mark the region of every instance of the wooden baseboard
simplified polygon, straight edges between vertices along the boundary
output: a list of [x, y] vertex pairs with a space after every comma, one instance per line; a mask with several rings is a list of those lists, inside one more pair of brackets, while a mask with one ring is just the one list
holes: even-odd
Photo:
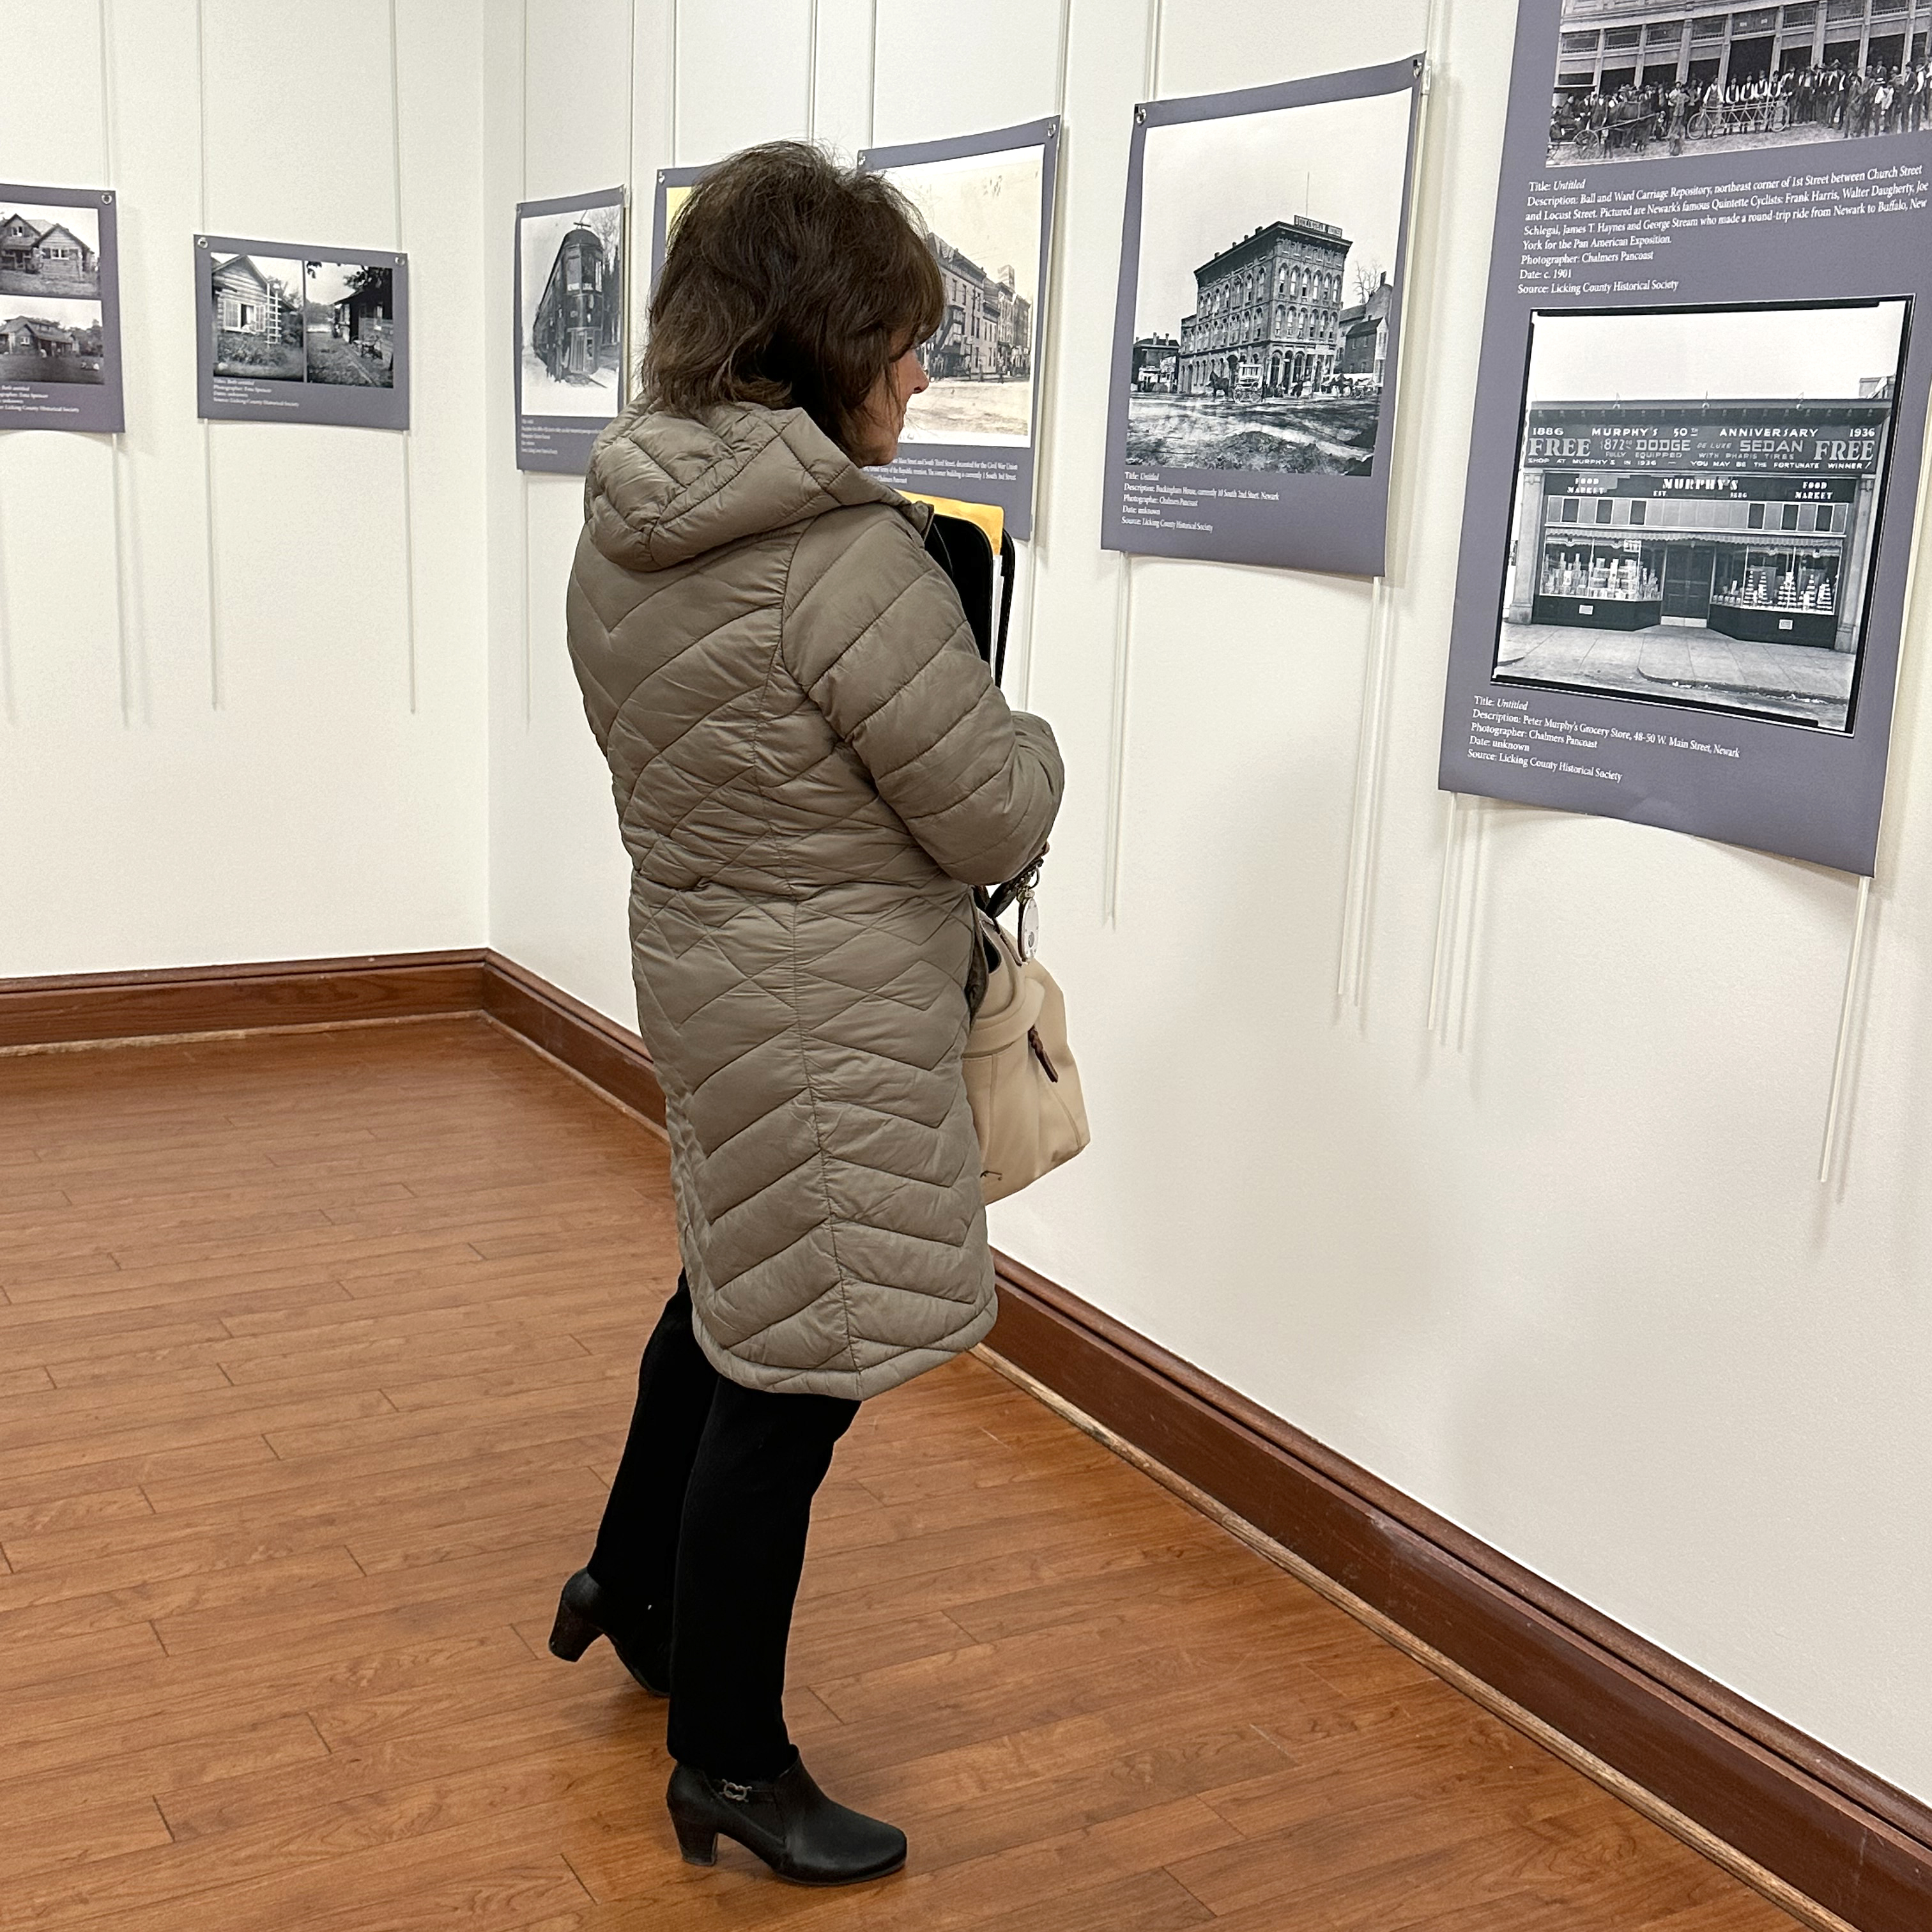
[[0, 1051], [194, 1034], [424, 1018], [481, 1010], [486, 955], [478, 950], [166, 969], [118, 974], [0, 980]]
[[[1000, 1318], [988, 1346], [1000, 1358], [1383, 1620], [1694, 1826], [1859, 1932], [1921, 1932], [1932, 1922], [1932, 1810], [1589, 1608], [1371, 1474], [1022, 1264], [998, 1257]], [[140, 1037], [484, 1014], [626, 1106], [662, 1124], [664, 1102], [638, 1036], [508, 960], [479, 951], [0, 982], [0, 1051]]]
[[664, 1121], [664, 1098], [647, 1054], [638, 1036], [509, 960], [493, 952], [484, 956], [483, 1010], [512, 1032], [548, 1054], [597, 1088], [662, 1126]]
[[986, 1346], [993, 1352], [1258, 1530], [1373, 1610], [1725, 1844], [1862, 1932], [1921, 1932], [1932, 1922], [1932, 1810], [1718, 1685], [1227, 1388], [1013, 1260], [999, 1258], [1000, 1317]]

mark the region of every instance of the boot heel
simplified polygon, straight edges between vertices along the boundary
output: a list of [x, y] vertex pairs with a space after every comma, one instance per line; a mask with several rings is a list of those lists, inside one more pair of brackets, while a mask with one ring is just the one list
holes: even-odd
[[717, 1832], [715, 1827], [673, 1814], [673, 1822], [680, 1852], [686, 1863], [707, 1867], [716, 1864]]
[[551, 1654], [564, 1660], [574, 1662], [579, 1660], [592, 1642], [602, 1633], [598, 1626], [576, 1610], [566, 1600], [560, 1601], [548, 1645]]

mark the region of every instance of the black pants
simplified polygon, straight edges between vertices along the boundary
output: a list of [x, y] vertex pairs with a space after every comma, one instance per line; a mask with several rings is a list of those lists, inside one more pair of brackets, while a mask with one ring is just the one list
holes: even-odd
[[670, 1630], [670, 1710], [667, 1743], [672, 1756], [717, 1777], [756, 1782], [780, 1776], [795, 1756], [783, 1719], [782, 1694], [790, 1621], [802, 1566], [812, 1498], [828, 1470], [834, 1446], [858, 1414], [857, 1402], [822, 1396], [752, 1390], [718, 1375], [694, 1336], [688, 1287], [682, 1275], [644, 1352], [637, 1406], [589, 1568], [640, 1636]]

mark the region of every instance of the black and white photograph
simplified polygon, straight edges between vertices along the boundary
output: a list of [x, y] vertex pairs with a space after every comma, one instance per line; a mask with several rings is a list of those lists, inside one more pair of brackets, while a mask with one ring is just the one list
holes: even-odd
[[927, 224], [945, 287], [945, 309], [940, 326], [922, 351], [931, 386], [908, 404], [902, 442], [1024, 445], [1033, 433], [1036, 326], [1041, 249], [1042, 147], [1034, 146], [882, 170], [916, 207]]
[[12, 302], [16, 298], [95, 301], [100, 298], [100, 208], [76, 204], [23, 204], [0, 188], [0, 302]]
[[307, 380], [311, 382], [384, 388], [393, 386], [394, 362], [393, 270], [383, 264], [310, 260], [304, 263], [303, 313]]
[[118, 430], [122, 422], [112, 194], [0, 184], [0, 428], [47, 428], [88, 430]]
[[524, 273], [521, 334], [524, 410], [532, 415], [578, 416], [608, 420], [620, 407], [622, 350], [622, 206], [606, 204], [525, 219], [520, 235]]
[[0, 319], [0, 383], [29, 382], [38, 384], [99, 386], [104, 381], [104, 336], [100, 302], [40, 298]]
[[1532, 317], [1514, 498], [1492, 674], [1498, 684], [1536, 685], [1743, 715], [1831, 733], [1851, 730], [1911, 302], [1900, 299], [1734, 308], [1537, 312]]
[[307, 380], [303, 318], [303, 264], [299, 258], [240, 254], [225, 256], [211, 254], [207, 297], [212, 307], [214, 332], [214, 371], [217, 376], [294, 382]]
[[1770, 7], [1739, 0], [1690, 10], [1672, 0], [1563, 0], [1547, 147], [1549, 165], [1560, 167], [1808, 144], [1827, 145], [1922, 130], [1932, 124], [1932, 5], [1926, 0], [1813, 0]]
[[1104, 541], [1111, 548], [1372, 574], [1381, 568], [1397, 368], [1410, 170], [1423, 63], [1419, 56], [1380, 67], [1223, 94], [1146, 103], [1136, 108], [1113, 355]]
[[195, 237], [200, 296], [197, 322], [199, 413], [209, 419], [296, 422], [401, 430], [408, 428], [407, 259], [398, 254], [204, 236]]
[[621, 410], [625, 390], [625, 197], [622, 189], [520, 206], [518, 212], [516, 279], [518, 451], [520, 467], [581, 472], [596, 434]]
[[1058, 174], [1059, 122], [1052, 118], [1020, 126], [860, 152], [860, 165], [885, 176], [909, 200], [928, 232], [944, 287], [939, 325], [920, 350], [930, 386], [910, 402], [896, 460], [880, 472], [900, 490], [997, 506], [1016, 540], [1031, 537], [1036, 442], [1041, 411], [1041, 374]]
[[1405, 92], [1150, 128], [1146, 140], [1135, 335], [1136, 371], [1128, 407], [1127, 461], [1130, 466], [1366, 475], [1372, 466], [1382, 422], [1394, 265], [1403, 208], [1410, 101]]

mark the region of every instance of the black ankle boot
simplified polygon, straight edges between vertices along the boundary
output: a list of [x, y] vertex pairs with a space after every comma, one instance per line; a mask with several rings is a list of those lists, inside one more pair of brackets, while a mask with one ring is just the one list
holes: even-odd
[[746, 1784], [712, 1777], [680, 1762], [670, 1779], [666, 1799], [684, 1859], [704, 1866], [716, 1863], [717, 1838], [721, 1833], [750, 1850], [780, 1876], [801, 1885], [835, 1886], [871, 1880], [897, 1870], [905, 1863], [908, 1840], [899, 1829], [832, 1802], [820, 1791], [798, 1759], [775, 1781]]
[[567, 1661], [577, 1661], [599, 1635], [608, 1637], [620, 1662], [634, 1681], [655, 1696], [666, 1696], [669, 1693], [669, 1642], [668, 1633], [661, 1638], [628, 1628], [609, 1594], [584, 1568], [571, 1576], [563, 1588], [548, 1647], [553, 1654]]

